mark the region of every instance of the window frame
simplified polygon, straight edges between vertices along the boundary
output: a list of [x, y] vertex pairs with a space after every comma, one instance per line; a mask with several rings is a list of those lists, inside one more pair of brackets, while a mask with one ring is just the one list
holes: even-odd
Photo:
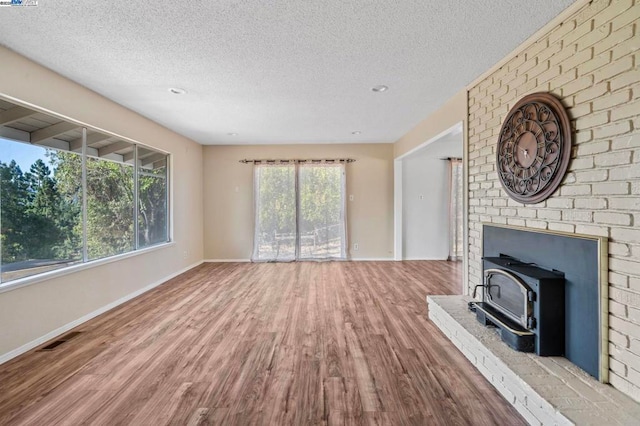
[[[144, 254], [174, 245], [173, 236], [173, 170], [173, 157], [171, 153], [104, 129], [96, 127], [51, 111], [0, 94], [0, 100], [10, 103], [17, 107], [29, 108], [36, 113], [45, 114], [54, 118], [77, 125], [82, 134], [82, 149], [79, 154], [82, 160], [82, 205], [81, 209], [82, 231], [82, 255], [79, 263], [53, 270], [34, 274], [4, 282], [0, 281], [0, 293], [45, 281], [135, 256]], [[93, 156], [88, 153], [87, 136], [88, 131], [98, 132], [131, 144], [133, 148], [134, 158], [133, 168], [134, 172], [133, 180], [134, 196], [133, 214], [134, 228], [134, 244], [132, 250], [105, 257], [92, 260], [88, 258], [87, 247], [87, 159]], [[166, 206], [165, 210], [166, 216], [166, 240], [142, 247], [139, 246], [137, 235], [138, 231], [137, 220], [140, 208], [137, 195], [138, 187], [138, 155], [140, 147], [165, 156], [165, 170], [166, 188], [165, 192]], [[25, 139], [21, 132], [10, 127], [0, 126], [0, 137], [12, 143], [32, 143]], [[63, 152], [74, 152], [56, 147], [34, 143], [32, 145]], [[114, 161], [107, 158], [99, 158], [100, 161]]]

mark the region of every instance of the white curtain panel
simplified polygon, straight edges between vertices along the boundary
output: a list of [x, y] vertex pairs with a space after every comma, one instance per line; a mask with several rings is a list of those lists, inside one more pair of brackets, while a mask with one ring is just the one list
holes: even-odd
[[252, 261], [281, 261], [342, 259], [346, 258], [346, 169], [344, 164], [304, 164], [258, 164], [254, 166], [255, 229]]
[[255, 214], [254, 243], [252, 261], [292, 261], [296, 259], [297, 236], [296, 203], [296, 167], [292, 164], [256, 164], [254, 168], [254, 210]]
[[346, 189], [345, 164], [305, 164], [298, 165], [298, 217], [299, 245], [298, 258], [307, 260], [312, 259], [344, 259], [346, 255]]

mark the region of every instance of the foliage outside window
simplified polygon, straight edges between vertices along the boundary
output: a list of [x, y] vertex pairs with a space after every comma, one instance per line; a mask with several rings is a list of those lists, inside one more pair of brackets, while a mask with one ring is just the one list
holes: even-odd
[[[53, 117], [34, 112], [21, 120], [2, 124], [2, 117], [13, 106], [0, 100], [0, 285], [22, 278], [163, 243], [169, 241], [168, 224], [168, 155], [97, 132], [88, 133], [85, 139], [79, 126], [62, 127]], [[35, 143], [23, 143], [53, 133], [53, 128], [66, 131]], [[1, 136], [8, 133], [17, 136], [10, 139]], [[13, 117], [20, 115], [17, 110], [10, 111]], [[83, 163], [83, 151], [87, 155]]]
[[346, 255], [345, 207], [345, 169], [343, 164], [278, 164], [274, 165], [262, 164], [254, 168], [255, 226], [253, 261], [290, 261], [300, 259], [343, 259]]

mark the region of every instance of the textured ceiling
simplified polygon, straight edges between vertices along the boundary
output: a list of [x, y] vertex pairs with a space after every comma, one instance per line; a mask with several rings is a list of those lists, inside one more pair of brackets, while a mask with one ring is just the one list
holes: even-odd
[[[393, 142], [571, 4], [573, 0], [515, 1], [511, 0], [439, 1], [412, 0], [324, 1], [287, 0], [268, 2], [257, 0], [128, 1], [120, 0], [100, 1], [39, 0], [39, 6], [0, 8], [0, 43], [13, 50], [173, 130], [203, 144]], [[382, 84], [390, 87], [385, 93], [373, 93], [371, 87]], [[185, 88], [187, 95], [171, 95], [169, 87]]]

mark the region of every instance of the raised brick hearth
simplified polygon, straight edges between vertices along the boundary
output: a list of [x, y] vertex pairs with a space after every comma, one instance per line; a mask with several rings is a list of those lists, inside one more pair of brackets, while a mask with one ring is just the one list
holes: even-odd
[[429, 317], [483, 375], [518, 411], [532, 425], [638, 425], [640, 421], [640, 404], [636, 402], [611, 386], [599, 382], [562, 357], [539, 357], [533, 354], [514, 351], [502, 342], [496, 330], [482, 326], [468, 309], [467, 303], [473, 299], [466, 296], [427, 296]]

